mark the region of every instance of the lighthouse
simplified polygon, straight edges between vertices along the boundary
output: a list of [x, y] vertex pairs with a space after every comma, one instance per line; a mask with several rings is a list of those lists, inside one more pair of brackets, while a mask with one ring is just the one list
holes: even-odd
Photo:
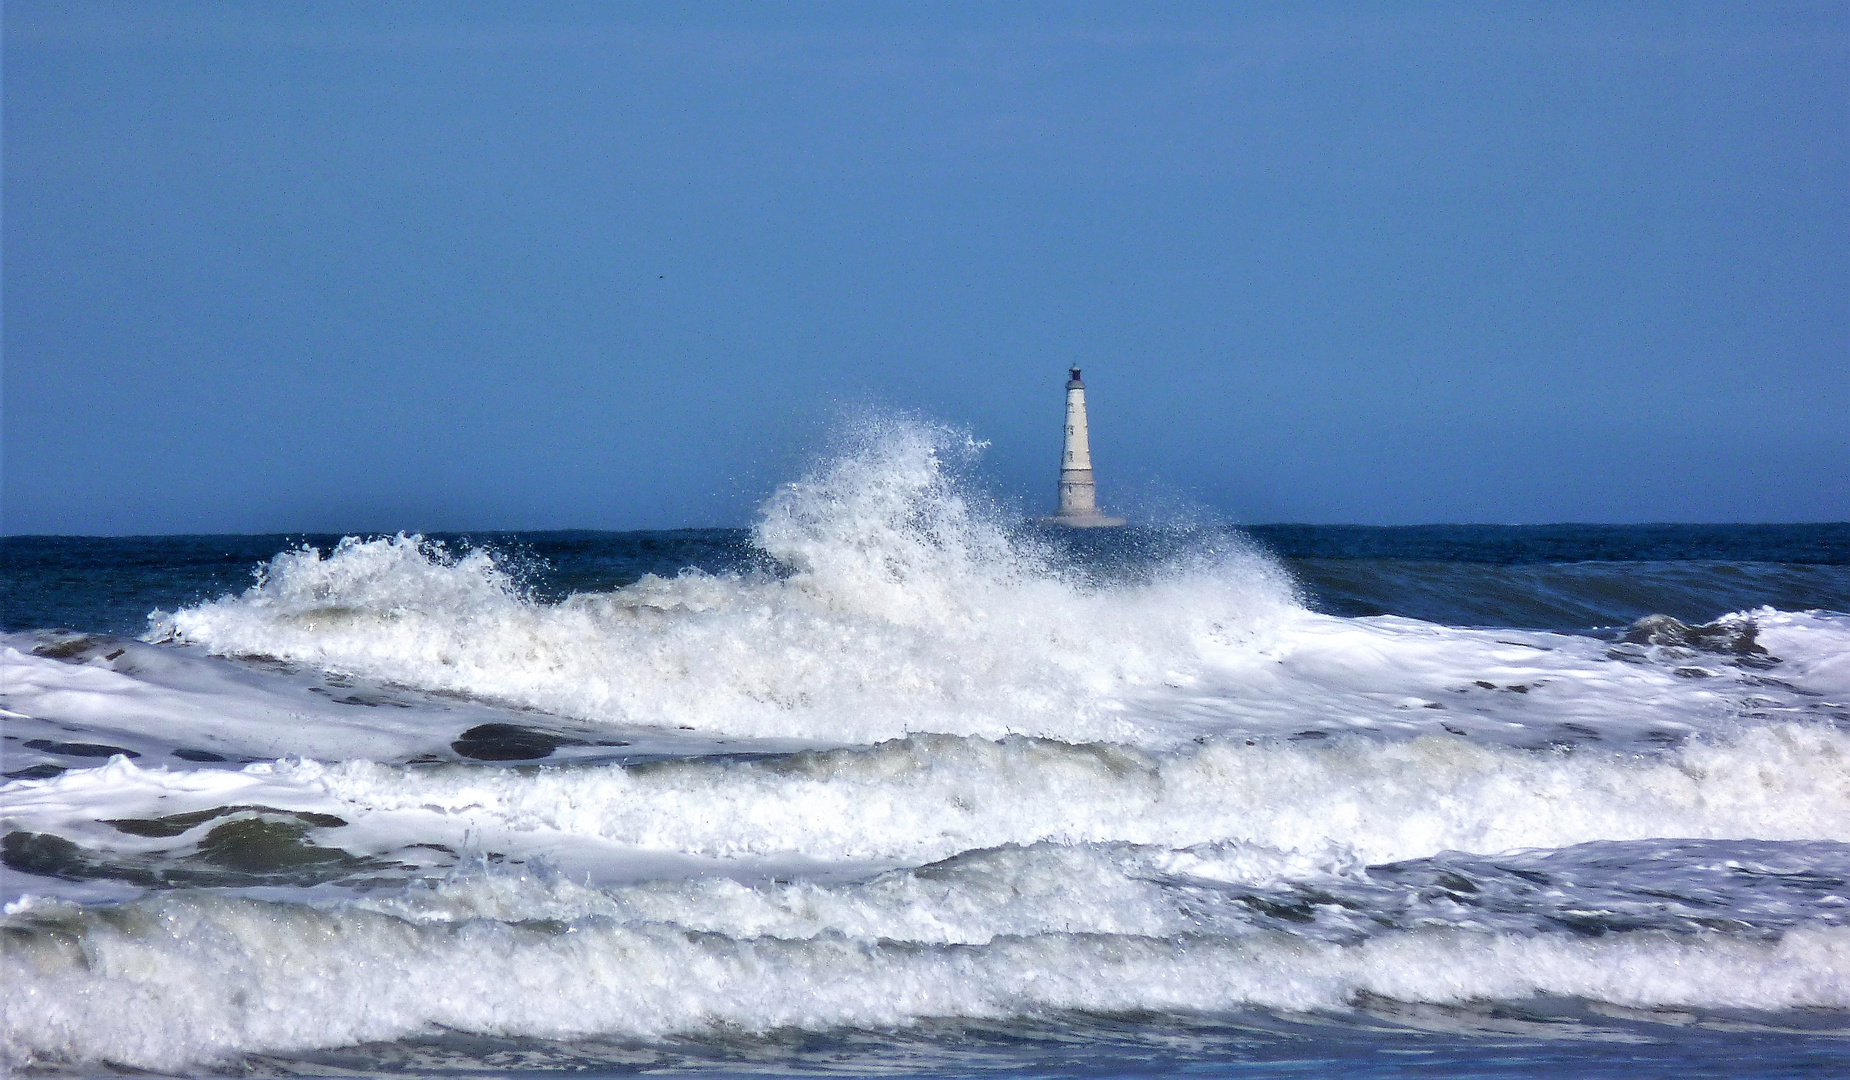
[[1103, 515], [1097, 508], [1095, 484], [1090, 456], [1084, 385], [1080, 368], [1071, 368], [1066, 388], [1065, 426], [1059, 483], [1059, 508], [1056, 515], [1046, 520], [1051, 523], [1073, 527], [1108, 527], [1125, 525], [1124, 519]]

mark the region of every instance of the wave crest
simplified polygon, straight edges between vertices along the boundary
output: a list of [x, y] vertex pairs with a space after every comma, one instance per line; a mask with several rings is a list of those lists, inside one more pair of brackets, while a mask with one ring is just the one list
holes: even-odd
[[1023, 733], [1082, 739], [1132, 738], [1117, 698], [1205, 664], [1208, 654], [1245, 641], [1298, 607], [1289, 575], [1255, 552], [1236, 548], [1174, 566], [1151, 582], [1100, 586], [1062, 572], [1046, 550], [1012, 533], [957, 472], [981, 447], [948, 428], [897, 420], [865, 432], [857, 446], [773, 494], [752, 537], [778, 571], [719, 575], [694, 570], [547, 605], [523, 595], [513, 575], [484, 550], [457, 556], [419, 537], [347, 538], [325, 556], [311, 549], [280, 554], [247, 592], [156, 617], [151, 634], [230, 655], [269, 655], [429, 689], [459, 691], [593, 721], [686, 727], [737, 734], [862, 743], [922, 730], [981, 735]]

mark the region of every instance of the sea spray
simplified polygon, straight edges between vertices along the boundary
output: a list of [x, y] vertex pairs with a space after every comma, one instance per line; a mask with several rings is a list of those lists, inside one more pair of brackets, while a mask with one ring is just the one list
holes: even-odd
[[1255, 641], [1282, 619], [1301, 613], [1286, 573], [1253, 551], [1229, 547], [1142, 586], [1093, 586], [1059, 570], [1042, 547], [1009, 532], [958, 480], [950, 456], [973, 452], [948, 429], [896, 421], [849, 456], [825, 464], [772, 496], [752, 537], [777, 569], [761, 573], [652, 575], [616, 591], [536, 604], [485, 551], [454, 559], [413, 537], [345, 540], [325, 557], [314, 551], [284, 553], [246, 593], [161, 616], [151, 635], [232, 656], [272, 656], [425, 688], [471, 694], [587, 720], [859, 742], [923, 731], [994, 735], [1014, 732], [1087, 739], [1132, 737], [1118, 704], [1124, 694], [1185, 677], [1221, 650]]

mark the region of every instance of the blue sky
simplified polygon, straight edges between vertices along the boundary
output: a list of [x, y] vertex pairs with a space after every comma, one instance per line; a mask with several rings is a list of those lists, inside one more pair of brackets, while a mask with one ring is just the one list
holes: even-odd
[[1159, 513], [1194, 504], [1246, 522], [1842, 521], [1850, 508], [1850, 5], [967, 5], [61, 5], [10, 0], [4, 7], [4, 529], [18, 533], [662, 527], [746, 523], [757, 500], [820, 445], [843, 408], [913, 409], [989, 439], [988, 480], [1028, 510], [1052, 506], [1065, 366], [1087, 370], [1102, 503]]

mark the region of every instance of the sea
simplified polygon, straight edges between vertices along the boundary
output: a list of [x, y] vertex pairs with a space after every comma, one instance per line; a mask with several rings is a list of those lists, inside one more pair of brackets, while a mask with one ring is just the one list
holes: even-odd
[[1097, 531], [1050, 527], [989, 493], [968, 437], [928, 423], [872, 426], [775, 489], [748, 530], [0, 539], [3, 875], [0, 1066], [15, 1075], [470, 1076], [1797, 1076], [1850, 1075], [1850, 525], [1236, 526], [1198, 513]]

